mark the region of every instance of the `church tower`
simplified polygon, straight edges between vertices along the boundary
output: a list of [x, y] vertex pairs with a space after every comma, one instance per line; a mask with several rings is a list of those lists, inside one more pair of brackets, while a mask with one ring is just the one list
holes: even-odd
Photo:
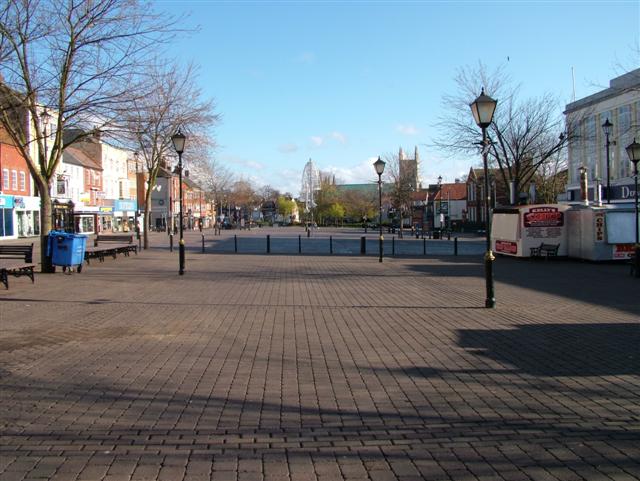
[[419, 154], [417, 146], [415, 146], [414, 154], [414, 158], [407, 158], [402, 148], [399, 149], [398, 161], [400, 170], [400, 176], [408, 181], [413, 191], [418, 191], [420, 185], [418, 176], [419, 174]]

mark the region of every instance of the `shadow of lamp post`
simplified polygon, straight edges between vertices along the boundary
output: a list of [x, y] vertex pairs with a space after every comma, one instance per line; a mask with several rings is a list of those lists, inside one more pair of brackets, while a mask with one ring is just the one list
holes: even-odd
[[175, 150], [179, 157], [177, 169], [179, 174], [179, 234], [180, 238], [179, 243], [179, 275], [183, 275], [185, 266], [185, 248], [183, 234], [183, 198], [182, 175], [183, 166], [182, 161], [182, 155], [184, 148], [186, 137], [179, 128], [178, 130], [171, 138]]
[[379, 204], [379, 262], [383, 262], [383, 244], [382, 221], [382, 207], [381, 192], [382, 182], [381, 178], [386, 164], [379, 156], [377, 160], [373, 165], [378, 176], [378, 182]]
[[486, 291], [485, 308], [494, 308], [496, 303], [494, 292], [493, 269], [493, 262], [495, 258], [491, 249], [491, 223], [489, 205], [490, 207], [490, 197], [487, 160], [489, 144], [486, 129], [491, 125], [494, 113], [497, 105], [497, 101], [486, 95], [483, 88], [480, 95], [470, 105], [475, 122], [482, 130], [482, 150], [484, 174], [484, 191], [486, 243], [485, 264], [485, 277]]
[[640, 143], [636, 142], [635, 137], [633, 142], [625, 148], [630, 160], [634, 166], [634, 172], [635, 192], [634, 196], [635, 214], [635, 235], [634, 258], [634, 272], [636, 278], [640, 278], [640, 238], [639, 213], [638, 196], [639, 198], [638, 189], [638, 163], [640, 160]]

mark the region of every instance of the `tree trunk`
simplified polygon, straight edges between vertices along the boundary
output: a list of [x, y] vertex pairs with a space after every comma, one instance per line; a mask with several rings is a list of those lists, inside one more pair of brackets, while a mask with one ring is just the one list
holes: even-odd
[[149, 237], [148, 237], [150, 226], [150, 218], [151, 194], [151, 190], [147, 182], [147, 187], [145, 195], [144, 220], [144, 230], [143, 247], [145, 250], [149, 248]]
[[55, 268], [51, 265], [50, 258], [47, 254], [48, 235], [52, 226], [52, 212], [51, 197], [48, 189], [39, 188], [41, 201], [40, 218], [40, 251], [41, 273], [51, 273], [55, 272]]
[[145, 209], [143, 215], [144, 228], [143, 231], [143, 247], [145, 250], [148, 249], [149, 245], [148, 233], [149, 229], [149, 214], [150, 214], [145, 204]]

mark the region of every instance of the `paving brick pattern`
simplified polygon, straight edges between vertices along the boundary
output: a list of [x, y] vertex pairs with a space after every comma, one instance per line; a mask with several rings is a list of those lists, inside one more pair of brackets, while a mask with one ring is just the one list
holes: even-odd
[[496, 264], [497, 310], [484, 310], [483, 266], [476, 257], [387, 259], [381, 264], [371, 257], [283, 256], [198, 254], [198, 235], [189, 232], [186, 275], [179, 278], [177, 255], [158, 245], [136, 256], [92, 264], [80, 274], [37, 275], [35, 286], [27, 279], [12, 279], [10, 291], [0, 291], [0, 419], [2, 431], [0, 480], [369, 480], [570, 480], [640, 480], [640, 288], [625, 266], [569, 262], [530, 262], [499, 258]]

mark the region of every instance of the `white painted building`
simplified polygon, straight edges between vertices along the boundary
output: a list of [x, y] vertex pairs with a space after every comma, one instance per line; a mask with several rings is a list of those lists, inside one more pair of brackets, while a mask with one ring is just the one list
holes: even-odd
[[606, 137], [602, 125], [608, 120], [612, 125], [609, 137], [609, 183], [611, 187], [611, 203], [628, 203], [633, 200], [634, 184], [632, 175], [633, 167], [626, 154], [625, 147], [632, 143], [634, 137], [640, 141], [640, 68], [610, 80], [610, 87], [594, 94], [566, 105], [566, 122], [572, 138], [568, 148], [568, 164], [569, 176], [566, 195], [566, 201], [580, 202], [580, 167], [586, 168], [589, 185], [589, 199], [593, 201], [596, 197], [598, 182], [602, 187], [602, 195], [606, 200], [607, 170]]

